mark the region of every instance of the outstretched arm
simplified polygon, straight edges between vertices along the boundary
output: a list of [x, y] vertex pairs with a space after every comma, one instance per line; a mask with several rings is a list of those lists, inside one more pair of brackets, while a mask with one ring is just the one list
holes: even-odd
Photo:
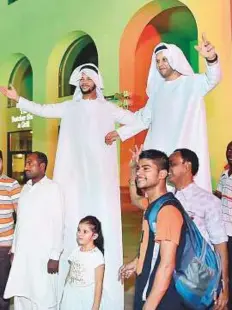
[[198, 46], [195, 46], [195, 48], [199, 53], [200, 55], [206, 59], [207, 69], [206, 73], [200, 74], [198, 76], [198, 82], [203, 96], [207, 94], [210, 91], [220, 82], [221, 78], [221, 71], [220, 64], [218, 60], [218, 57], [216, 53], [215, 48], [207, 39], [204, 33], [202, 36], [202, 40]]
[[64, 112], [66, 104], [66, 102], [58, 104], [38, 104], [19, 96], [16, 90], [12, 85], [10, 89], [1, 86], [0, 89], [0, 93], [1, 93], [5, 96], [17, 102], [17, 108], [31, 113], [42, 117], [51, 118], [61, 118]]
[[114, 112], [115, 116], [115, 121], [119, 123], [124, 125], [116, 130], [109, 133], [106, 135], [105, 140], [106, 144], [111, 144], [118, 138], [120, 138], [122, 142], [132, 137], [142, 131], [149, 128], [151, 121], [152, 116], [151, 115], [151, 100], [148, 100], [146, 106], [135, 113], [116, 107]]

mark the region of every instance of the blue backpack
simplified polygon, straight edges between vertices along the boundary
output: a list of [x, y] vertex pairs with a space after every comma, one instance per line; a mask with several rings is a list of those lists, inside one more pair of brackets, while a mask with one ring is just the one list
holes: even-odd
[[174, 272], [173, 277], [177, 291], [182, 297], [187, 306], [193, 309], [203, 310], [212, 304], [220, 289], [221, 271], [221, 266], [219, 254], [213, 251], [213, 250], [203, 237], [195, 224], [179, 202], [172, 193], [168, 193], [161, 197], [153, 204], [152, 209], [148, 217], [149, 228], [155, 233], [155, 229], [156, 225], [158, 212], [165, 205], [173, 205], [178, 208], [182, 215], [186, 226], [186, 233], [184, 246], [178, 266]]

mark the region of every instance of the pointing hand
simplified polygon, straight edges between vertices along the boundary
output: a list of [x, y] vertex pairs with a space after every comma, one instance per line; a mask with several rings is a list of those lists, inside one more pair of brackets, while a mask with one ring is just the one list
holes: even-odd
[[208, 41], [205, 35], [206, 34], [202, 34], [202, 40], [195, 48], [199, 53], [202, 56], [208, 60], [212, 60], [216, 58], [216, 54], [214, 46]]

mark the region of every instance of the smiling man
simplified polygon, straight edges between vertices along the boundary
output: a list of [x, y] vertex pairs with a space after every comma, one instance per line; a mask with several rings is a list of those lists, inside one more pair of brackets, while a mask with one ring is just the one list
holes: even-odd
[[[152, 216], [160, 201], [168, 195], [166, 185], [166, 180], [168, 173], [168, 158], [166, 154], [157, 150], [147, 150], [140, 153], [136, 178], [138, 188], [142, 190], [146, 195], [149, 201], [149, 205], [144, 215], [142, 233], [142, 238], [138, 257], [131, 262], [121, 267], [119, 271], [119, 276], [123, 282], [125, 278], [129, 278], [135, 271], [137, 275], [136, 280], [134, 302], [134, 310], [165, 310], [169, 309], [176, 310], [182, 310], [186, 309], [181, 298], [175, 288], [174, 281], [172, 276], [176, 265], [179, 263], [185, 240], [185, 225], [183, 225], [183, 216], [177, 207], [178, 202], [173, 195], [172, 203], [165, 203], [160, 211], [158, 212], [157, 221], [155, 222]], [[150, 222], [156, 229], [154, 232], [149, 224]]]
[[152, 58], [147, 83], [147, 90], [148, 100], [145, 107], [135, 113], [136, 117], [143, 122], [143, 127], [125, 126], [120, 127], [117, 131], [111, 132], [105, 137], [108, 144], [119, 138], [123, 141], [135, 135], [141, 130], [149, 129], [144, 144], [144, 149], [158, 149], [170, 155], [173, 150], [179, 147], [184, 147], [189, 148], [197, 152], [200, 162], [200, 167], [198, 175], [196, 179], [197, 184], [207, 190], [211, 190], [211, 184], [208, 147], [205, 112], [205, 108], [203, 100], [204, 96], [210, 91], [219, 83], [221, 75], [220, 67], [217, 55], [214, 46], [203, 35], [202, 40], [196, 48], [200, 55], [206, 59], [207, 71], [201, 74], [195, 74], [185, 56], [178, 46], [172, 44], [160, 43], [155, 47]]

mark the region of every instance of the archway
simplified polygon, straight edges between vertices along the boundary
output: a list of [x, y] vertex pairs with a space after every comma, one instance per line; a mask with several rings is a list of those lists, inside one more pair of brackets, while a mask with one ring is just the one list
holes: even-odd
[[[32, 121], [33, 117], [31, 114], [22, 112], [15, 107], [16, 103], [12, 100], [8, 100], [7, 98], [2, 98], [4, 104], [1, 115], [4, 115], [2, 126], [2, 144], [4, 152], [4, 157], [8, 161], [6, 166], [8, 175], [16, 179], [22, 184], [24, 181], [24, 165], [26, 154], [32, 151]], [[21, 96], [25, 97], [31, 100], [33, 95], [33, 73], [31, 64], [28, 58], [24, 55], [20, 53], [16, 53], [11, 55], [10, 55], [1, 67], [1, 83], [8, 86], [13, 85]]]
[[60, 65], [59, 74], [59, 97], [69, 96], [73, 94], [75, 87], [69, 84], [69, 79], [74, 69], [79, 66], [85, 63], [92, 63], [98, 66], [98, 57], [97, 50], [95, 44], [90, 36], [86, 34], [76, 39], [68, 48], [65, 52]]
[[[127, 25], [122, 36], [120, 44], [120, 91], [128, 90], [131, 95], [132, 101], [131, 111], [135, 111], [144, 106], [147, 100], [146, 89], [146, 83], [152, 55], [155, 45], [162, 41], [169, 43], [173, 43], [179, 46], [183, 51], [196, 72], [198, 71], [198, 56], [193, 47], [197, 41], [197, 25], [194, 17], [190, 10], [184, 4], [177, 0], [169, 0], [165, 1], [159, 0], [155, 0], [142, 7], [132, 18]], [[135, 144], [139, 145], [143, 143], [146, 132], [144, 132], [121, 144], [121, 153], [120, 157], [121, 173], [121, 187], [127, 186], [129, 175], [128, 168], [128, 163], [130, 159], [130, 155], [129, 148], [132, 148]]]
[[[27, 57], [23, 56], [25, 57], [20, 58], [15, 65], [11, 73], [9, 80], [8, 85], [14, 85], [20, 95], [30, 100], [32, 100], [33, 92], [33, 74], [31, 65]], [[15, 106], [15, 102], [11, 100], [8, 99], [8, 107], [12, 107]]]

